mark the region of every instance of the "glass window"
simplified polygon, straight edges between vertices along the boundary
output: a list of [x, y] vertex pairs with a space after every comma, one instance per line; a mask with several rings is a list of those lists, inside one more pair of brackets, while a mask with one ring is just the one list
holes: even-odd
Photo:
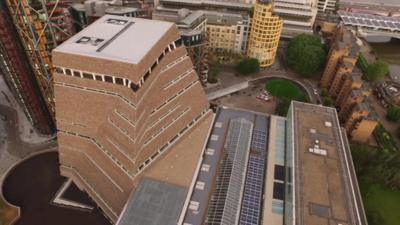
[[82, 74], [84, 78], [89, 79], [93, 79], [93, 75], [88, 73], [83, 72]]
[[81, 73], [78, 71], [73, 71], [73, 75], [76, 77], [81, 77]]
[[122, 78], [115, 78], [115, 83], [121, 85], [125, 84], [124, 83]]
[[70, 69], [65, 69], [65, 73], [66, 75], [70, 75], [71, 77], [72, 74]]
[[102, 77], [100, 75], [96, 75], [95, 78], [96, 80], [101, 81], [102, 81]]
[[105, 82], [113, 83], [113, 80], [111, 76], [104, 76], [105, 80]]

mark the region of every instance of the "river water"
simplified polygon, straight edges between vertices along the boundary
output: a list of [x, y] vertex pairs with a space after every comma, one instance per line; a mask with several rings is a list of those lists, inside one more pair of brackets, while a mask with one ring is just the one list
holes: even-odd
[[400, 40], [398, 39], [392, 39], [392, 41], [385, 43], [370, 43], [370, 44], [376, 52], [378, 56], [387, 62], [391, 64], [395, 64], [400, 65]]
[[378, 57], [389, 63], [390, 67], [391, 77], [399, 82], [400, 82], [400, 40], [398, 39], [392, 39], [392, 41], [384, 43], [370, 43], [371, 46], [377, 54]]

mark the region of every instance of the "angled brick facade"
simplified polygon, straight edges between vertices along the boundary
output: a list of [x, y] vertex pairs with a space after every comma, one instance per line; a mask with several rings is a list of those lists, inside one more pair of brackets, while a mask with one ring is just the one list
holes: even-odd
[[[61, 173], [70, 178], [88, 193], [112, 220], [115, 222], [133, 188], [135, 178], [161, 156], [181, 140], [185, 138], [186, 134], [210, 113], [207, 99], [185, 48], [181, 43], [178, 31], [174, 24], [165, 22], [110, 16], [106, 15], [53, 51], [53, 60], [57, 70], [54, 77], [57, 123]], [[109, 20], [122, 22], [109, 24]], [[104, 34], [96, 31], [103, 30]]]

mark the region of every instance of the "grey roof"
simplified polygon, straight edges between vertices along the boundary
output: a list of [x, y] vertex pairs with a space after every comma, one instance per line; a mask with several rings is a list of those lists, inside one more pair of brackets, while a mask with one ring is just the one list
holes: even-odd
[[[174, 24], [169, 22], [118, 16], [110, 15], [105, 15], [89, 26], [63, 43], [55, 49], [53, 51], [85, 56], [125, 62], [127, 63], [138, 64], [142, 59], [153, 47]], [[123, 21], [120, 23], [113, 23], [109, 21]], [[83, 41], [79, 41], [85, 38], [87, 38]]]
[[250, 2], [246, 3], [245, 1], [237, 0], [217, 0], [219, 1], [211, 0], [161, 0], [161, 3], [166, 3], [179, 5], [184, 4], [195, 6], [206, 6], [221, 7], [234, 8], [245, 9], [249, 9], [254, 5]]
[[105, 9], [105, 13], [108, 14], [118, 15], [123, 14], [131, 13], [139, 11], [139, 9], [138, 8], [122, 6], [109, 6]]
[[239, 22], [246, 20], [247, 18], [241, 14], [237, 13], [226, 13], [215, 11], [205, 11], [205, 13], [207, 17], [207, 23], [210, 24], [232, 25], [236, 25]]
[[[232, 121], [244, 120], [245, 121], [251, 121], [254, 125], [254, 132], [260, 131], [266, 133], [268, 132], [269, 122], [268, 124], [268, 119], [265, 115], [237, 109], [223, 108], [219, 108], [214, 123], [206, 148], [206, 152], [203, 156], [202, 165], [209, 165], [209, 170], [206, 171], [200, 170], [195, 181], [204, 183], [204, 189], [193, 188], [190, 198], [191, 201], [200, 203], [197, 209], [186, 209], [186, 212], [184, 220], [184, 224], [197, 225], [202, 225], [207, 215], [208, 208], [210, 207], [209, 203], [210, 197], [213, 193], [215, 186], [216, 188], [215, 180], [218, 175], [222, 158], [224, 158], [224, 149], [229, 147], [229, 141], [230, 137], [226, 137], [227, 133], [231, 126]], [[239, 188], [240, 185], [229, 184], [234, 188]], [[220, 138], [212, 140], [212, 136], [216, 136]], [[213, 151], [212, 155], [207, 153], [208, 150]], [[252, 131], [246, 131], [250, 134]], [[239, 205], [240, 204], [236, 204], [235, 207]]]
[[128, 202], [116, 225], [176, 225], [177, 223], [186, 198], [187, 190], [184, 188], [158, 181], [145, 178], [139, 185], [135, 193], [129, 198]]
[[198, 10], [196, 11], [195, 11], [191, 13], [187, 16], [181, 20], [180, 19], [179, 23], [187, 25], [190, 25], [200, 19], [204, 16], [204, 12]]

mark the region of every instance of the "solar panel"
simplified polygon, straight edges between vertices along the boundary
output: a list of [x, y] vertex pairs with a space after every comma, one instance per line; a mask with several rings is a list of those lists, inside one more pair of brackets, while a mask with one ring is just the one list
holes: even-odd
[[349, 19], [352, 24], [356, 24], [358, 22], [353, 18], [349, 18]]
[[350, 23], [349, 19], [346, 17], [342, 17], [343, 20], [346, 24]]
[[338, 12], [342, 20], [345, 24], [356, 25], [365, 26], [375, 28], [389, 29], [393, 30], [394, 29], [399, 30], [400, 28], [400, 19], [392, 17], [382, 16], [372, 15], [360, 13], [353, 13], [342, 11]]
[[390, 26], [388, 27], [395, 28], [394, 24], [392, 22], [388, 22], [386, 23]]
[[267, 124], [266, 120], [261, 121], [257, 116], [256, 125], [260, 124], [264, 124], [264, 129], [254, 129], [251, 144], [251, 154], [249, 157], [246, 180], [243, 196], [242, 206], [240, 214], [239, 225], [259, 225], [261, 221], [262, 203], [263, 189], [265, 173], [266, 162], [267, 146], [267, 129], [266, 131]]
[[246, 169], [246, 162], [249, 152], [250, 147], [249, 142], [252, 136], [253, 123], [243, 118], [239, 118], [235, 119], [231, 119], [228, 132], [228, 136], [225, 144], [226, 148], [224, 152], [223, 159], [221, 163], [221, 167], [216, 180], [215, 188], [208, 212], [206, 224], [235, 224], [238, 222], [236, 218], [237, 213], [240, 212], [242, 199], [241, 194], [244, 189], [246, 178], [244, 172]]
[[380, 26], [383, 27], [387, 27], [386, 23], [382, 21], [379, 21]]
[[356, 21], [357, 19], [358, 24], [362, 25], [365, 24], [363, 20], [362, 19], [358, 19], [357, 17]]
[[379, 27], [381, 25], [376, 21], [374, 20], [370, 21], [374, 24], [372, 25]]
[[259, 156], [251, 155], [249, 159], [245, 189], [243, 195], [242, 206], [239, 223], [241, 225], [259, 225], [260, 223], [261, 210], [263, 190], [265, 161], [265, 158]]
[[373, 25], [370, 20], [365, 20], [365, 23], [370, 26], [372, 26]]

